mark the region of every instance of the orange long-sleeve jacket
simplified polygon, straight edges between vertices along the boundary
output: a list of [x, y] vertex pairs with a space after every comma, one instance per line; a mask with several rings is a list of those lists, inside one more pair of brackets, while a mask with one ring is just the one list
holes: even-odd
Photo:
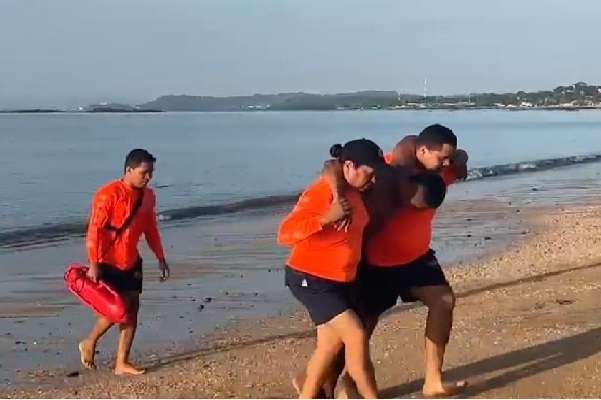
[[318, 179], [301, 194], [295, 207], [292, 211], [282, 222], [279, 228], [277, 238], [279, 244], [293, 246], [287, 263], [291, 268], [323, 278], [341, 282], [349, 282], [355, 279], [358, 264], [361, 257], [363, 232], [369, 220], [369, 216], [358, 191], [350, 189], [347, 193], [347, 200], [352, 207], [353, 213], [352, 223], [346, 232], [337, 230], [331, 226], [321, 226], [321, 217], [330, 207], [333, 197], [330, 187], [324, 179]]
[[132, 268], [135, 264], [139, 256], [137, 246], [143, 233], [149, 246], [158, 259], [164, 259], [165, 255], [158, 227], [156, 211], [156, 197], [154, 191], [150, 188], [145, 188], [142, 204], [131, 223], [116, 239], [114, 230], [107, 229], [108, 226], [119, 228], [131, 212], [135, 204], [142, 192], [129, 186], [121, 180], [115, 180], [99, 188], [93, 198], [92, 208], [87, 231], [86, 246], [89, 259], [91, 263], [107, 263], [124, 270]]

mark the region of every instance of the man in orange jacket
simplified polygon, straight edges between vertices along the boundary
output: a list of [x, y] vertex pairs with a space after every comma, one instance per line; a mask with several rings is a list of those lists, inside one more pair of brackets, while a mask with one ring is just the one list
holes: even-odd
[[[161, 283], [169, 277], [169, 269], [161, 241], [156, 215], [156, 199], [154, 191], [147, 186], [152, 178], [156, 160], [154, 156], [144, 149], [134, 149], [126, 156], [123, 177], [108, 183], [98, 189], [93, 198], [92, 209], [87, 231], [86, 246], [90, 264], [87, 276], [94, 281], [100, 279], [117, 291], [124, 299], [128, 307], [129, 321], [119, 325], [119, 339], [115, 370], [116, 375], [140, 375], [146, 371], [131, 364], [129, 357], [136, 329], [142, 289], [142, 260], [137, 248], [140, 239], [143, 234], [149, 246], [158, 259]], [[114, 324], [100, 315], [88, 337], [79, 343], [81, 362], [85, 368], [95, 369], [94, 356], [98, 341]]]

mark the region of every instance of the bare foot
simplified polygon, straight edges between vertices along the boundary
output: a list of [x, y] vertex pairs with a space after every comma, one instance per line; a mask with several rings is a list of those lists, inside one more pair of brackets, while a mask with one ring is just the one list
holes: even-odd
[[294, 376], [292, 380], [292, 385], [296, 391], [299, 397], [302, 389], [303, 380], [301, 376], [301, 374]]
[[444, 383], [440, 382], [435, 384], [424, 384], [422, 391], [425, 398], [429, 398], [444, 397], [456, 395], [467, 389], [469, 385], [467, 381], [458, 381], [451, 383]]
[[116, 366], [114, 371], [115, 375], [140, 375], [144, 374], [147, 370], [140, 368], [138, 368], [129, 363], [124, 363], [126, 364], [121, 364]]
[[336, 395], [336, 399], [360, 399], [362, 398], [358, 391], [357, 392], [356, 386], [353, 380], [349, 378], [346, 374], [341, 380], [339, 384], [340, 385], [340, 389]]
[[[299, 373], [298, 375], [294, 376], [292, 380], [292, 384], [298, 395], [299, 396], [300, 396], [302, 388], [305, 378], [305, 374], [303, 373]], [[328, 395], [327, 396], [325, 388], [322, 388], [318, 394], [316, 398], [325, 399], [333, 398], [332, 394]]]
[[79, 343], [78, 347], [80, 352], [80, 356], [81, 362], [84, 368], [89, 369], [95, 369], [97, 368], [94, 362], [95, 351], [95, 347], [89, 340], [84, 340]]

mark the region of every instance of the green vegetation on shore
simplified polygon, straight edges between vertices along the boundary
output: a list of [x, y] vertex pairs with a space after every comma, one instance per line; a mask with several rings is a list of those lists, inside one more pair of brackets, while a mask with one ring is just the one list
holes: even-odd
[[289, 110], [346, 110], [369, 109], [472, 109], [495, 108], [516, 110], [531, 109], [566, 109], [601, 108], [601, 86], [587, 84], [582, 81], [568, 86], [559, 86], [554, 89], [532, 92], [519, 91], [514, 93], [479, 93], [445, 96], [428, 96], [413, 94], [405, 94], [393, 91], [368, 91], [348, 93], [328, 94], [286, 93], [270, 95], [257, 94], [250, 96], [223, 97], [174, 95], [162, 96], [150, 102], [139, 105], [141, 107], [171, 111], [218, 111]]
[[[225, 97], [178, 95], [166, 95], [149, 102], [133, 106], [124, 104], [104, 103], [82, 107], [74, 111], [92, 113], [104, 112], [127, 113], [176, 111], [181, 112], [253, 111], [331, 110], [392, 109], [446, 109], [451, 110], [472, 109], [541, 110], [562, 110], [601, 109], [601, 86], [588, 85], [585, 81], [566, 86], [558, 86], [554, 89], [531, 92], [524, 91], [501, 93], [477, 93], [441, 96], [410, 94], [405, 94], [394, 91], [367, 91], [331, 94], [290, 93], [270, 94], [257, 94], [250, 96], [233, 96]], [[64, 110], [50, 109], [25, 109], [0, 112], [36, 113], [34, 112], [60, 112]]]

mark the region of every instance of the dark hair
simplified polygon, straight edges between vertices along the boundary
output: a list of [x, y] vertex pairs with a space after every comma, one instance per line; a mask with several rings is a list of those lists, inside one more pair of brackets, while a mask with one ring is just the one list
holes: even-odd
[[342, 156], [343, 150], [343, 146], [340, 144], [335, 144], [331, 146], [330, 151], [330, 156], [333, 158], [340, 159]]
[[144, 149], [132, 149], [127, 155], [125, 159], [124, 167], [125, 171], [128, 168], [135, 168], [139, 167], [143, 163], [148, 163], [152, 164], [156, 162], [156, 159], [151, 153]]
[[440, 124], [434, 124], [423, 129], [417, 137], [417, 144], [419, 145], [426, 146], [428, 149], [439, 150], [446, 144], [456, 148], [457, 146], [457, 138], [453, 131], [449, 128]]
[[385, 164], [385, 162], [382, 149], [374, 142], [368, 139], [363, 138], [350, 141], [343, 145], [337, 144], [332, 145], [330, 149], [330, 156], [342, 162], [347, 161], [352, 161], [356, 166], [366, 165], [373, 166], [383, 164]]
[[411, 176], [410, 181], [420, 187], [423, 198], [422, 200], [425, 205], [430, 208], [438, 208], [443, 202], [446, 196], [446, 185], [443, 179], [439, 174], [426, 172]]

